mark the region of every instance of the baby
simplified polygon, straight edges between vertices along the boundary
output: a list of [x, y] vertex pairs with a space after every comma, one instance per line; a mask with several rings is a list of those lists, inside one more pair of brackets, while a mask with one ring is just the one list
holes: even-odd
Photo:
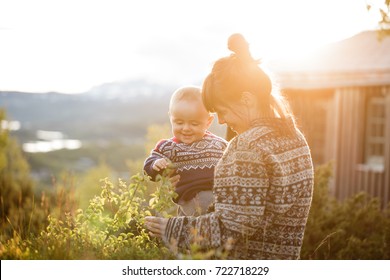
[[213, 202], [213, 196], [212, 192], [214, 176], [214, 168], [221, 157], [227, 145], [227, 141], [211, 133], [208, 130], [214, 118], [205, 108], [202, 101], [201, 93], [201, 89], [197, 87], [189, 86], [178, 89], [174, 92], [171, 98], [169, 106], [169, 115], [173, 137], [159, 141], [154, 149], [144, 163], [144, 169], [149, 176], [154, 180], [157, 174], [162, 174], [163, 170], [172, 164], [176, 172], [180, 176], [176, 186], [176, 191], [178, 194], [176, 201], [179, 206], [178, 211], [178, 216], [188, 215], [197, 216], [206, 213]]

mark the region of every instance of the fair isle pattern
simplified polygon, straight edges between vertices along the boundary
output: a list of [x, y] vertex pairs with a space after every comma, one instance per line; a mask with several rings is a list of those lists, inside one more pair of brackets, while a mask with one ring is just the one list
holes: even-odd
[[229, 259], [299, 259], [304, 233], [312, 198], [314, 174], [309, 148], [302, 134], [294, 126], [290, 119], [287, 123], [276, 118], [271, 126], [269, 121], [256, 123], [253, 128], [233, 139], [229, 145], [221, 160], [216, 167], [213, 192], [215, 197], [215, 212], [200, 217], [179, 217], [169, 219], [165, 236], [168, 241], [176, 244], [180, 250], [188, 250], [190, 243], [200, 239], [204, 248], [217, 248], [223, 246], [232, 237], [234, 243], [229, 253]]
[[162, 174], [163, 171], [157, 171], [152, 168], [155, 161], [161, 158], [165, 158], [172, 162], [174, 171], [180, 176], [180, 180], [176, 186], [176, 191], [178, 195], [176, 201], [184, 200], [188, 201], [195, 197], [198, 192], [206, 190], [211, 190], [213, 186], [214, 176], [214, 169], [218, 162], [222, 156], [227, 144], [226, 140], [207, 131], [201, 140], [188, 144], [177, 142], [175, 138], [161, 140], [156, 146], [149, 157], [145, 160], [144, 167], [145, 171], [154, 181], [158, 174]]
[[173, 164], [175, 169], [179, 172], [186, 170], [195, 169], [214, 168], [221, 157], [227, 145], [226, 140], [210, 133], [211, 132], [206, 132], [205, 136], [199, 141], [189, 144], [175, 142], [173, 138], [161, 141], [152, 153], [152, 156], [162, 158], [161, 157], [169, 159]]

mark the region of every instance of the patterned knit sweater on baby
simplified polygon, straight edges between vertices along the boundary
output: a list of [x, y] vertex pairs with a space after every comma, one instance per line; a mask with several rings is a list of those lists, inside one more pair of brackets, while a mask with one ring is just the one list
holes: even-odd
[[176, 138], [166, 139], [160, 141], [156, 146], [149, 157], [145, 160], [144, 169], [149, 176], [154, 180], [158, 174], [162, 174], [162, 171], [158, 172], [152, 169], [155, 160], [162, 158], [168, 159], [173, 163], [176, 173], [180, 175], [180, 180], [175, 188], [178, 194], [177, 201], [181, 199], [186, 201], [192, 199], [199, 191], [206, 190], [211, 190], [213, 186], [214, 176], [214, 169], [217, 163], [220, 159], [227, 146], [226, 140], [207, 131], [201, 140], [188, 144], [178, 142]]
[[166, 242], [171, 246], [177, 246], [180, 251], [187, 251], [192, 243], [199, 242], [200, 246], [205, 249], [230, 247], [228, 251], [228, 259], [298, 259], [299, 257], [313, 193], [313, 165], [308, 145], [304, 137], [295, 127], [292, 120], [270, 119], [258, 120], [251, 129], [239, 135], [232, 140], [216, 168], [214, 186], [215, 212], [197, 217], [175, 217], [169, 219], [165, 233]]

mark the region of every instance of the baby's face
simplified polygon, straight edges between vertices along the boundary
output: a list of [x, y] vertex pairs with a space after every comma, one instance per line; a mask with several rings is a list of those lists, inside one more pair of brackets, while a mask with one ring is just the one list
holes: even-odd
[[206, 110], [201, 102], [184, 100], [180, 100], [171, 105], [170, 112], [170, 120], [172, 128], [172, 132], [178, 141], [188, 144], [201, 140], [212, 122], [213, 118]]

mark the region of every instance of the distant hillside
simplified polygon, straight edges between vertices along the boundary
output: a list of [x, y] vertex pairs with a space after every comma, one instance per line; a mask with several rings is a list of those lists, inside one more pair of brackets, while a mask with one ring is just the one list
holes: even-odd
[[23, 140], [29, 140], [34, 137], [35, 130], [42, 130], [61, 131], [69, 137], [84, 140], [113, 139], [118, 138], [131, 140], [144, 136], [148, 125], [154, 123], [166, 123], [169, 99], [175, 87], [163, 86], [140, 80], [106, 84], [96, 87], [85, 93], [73, 95], [57, 93], [44, 93], [0, 92], [0, 108], [5, 108], [8, 120], [18, 120], [21, 124], [21, 130], [16, 134]]

